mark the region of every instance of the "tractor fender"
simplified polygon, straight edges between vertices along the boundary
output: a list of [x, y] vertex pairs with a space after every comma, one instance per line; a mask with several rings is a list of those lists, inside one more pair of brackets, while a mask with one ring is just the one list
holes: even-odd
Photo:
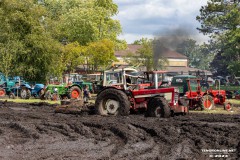
[[24, 88], [26, 88], [30, 90], [32, 90], [31, 86], [28, 84], [23, 84], [19, 87]]
[[44, 88], [44, 84], [36, 84], [34, 87], [34, 89], [43, 89]]
[[97, 96], [103, 91], [110, 88], [116, 89], [119, 90], [117, 88], [112, 86], [107, 86], [109, 87], [104, 87], [102, 90], [97, 93]]
[[201, 96], [209, 95], [213, 97], [215, 96], [211, 93], [205, 93]]
[[147, 100], [148, 102], [156, 98], [164, 97], [164, 95], [157, 95], [152, 97], [151, 97]]
[[80, 88], [81, 92], [83, 90], [81, 86], [77, 84], [74, 84], [70, 86], [67, 88], [69, 89], [73, 87], [76, 86], [79, 88]]

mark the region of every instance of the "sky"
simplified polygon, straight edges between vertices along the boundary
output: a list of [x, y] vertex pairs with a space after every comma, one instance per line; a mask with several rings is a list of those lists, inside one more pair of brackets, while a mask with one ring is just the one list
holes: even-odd
[[196, 28], [200, 26], [200, 23], [196, 20], [196, 16], [201, 14], [199, 11], [202, 5], [203, 6], [207, 4], [207, 0], [113, 0], [118, 6], [119, 14], [114, 18], [120, 21], [122, 28], [122, 34], [118, 37], [121, 39], [125, 39], [129, 45], [136, 40], [140, 40], [142, 38], [153, 38], [159, 36], [165, 36], [177, 30], [184, 30], [188, 37], [194, 39], [199, 43], [207, 42], [207, 36], [203, 36]]

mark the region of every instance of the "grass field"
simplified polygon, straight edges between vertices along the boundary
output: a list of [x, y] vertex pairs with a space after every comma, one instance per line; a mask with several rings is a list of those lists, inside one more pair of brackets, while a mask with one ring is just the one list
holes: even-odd
[[18, 98], [14, 99], [0, 99], [2, 101], [6, 101], [20, 103], [33, 103], [44, 102], [52, 104], [60, 104], [60, 101], [55, 101], [47, 100], [33, 99], [35, 98], [31, 99], [23, 99]]

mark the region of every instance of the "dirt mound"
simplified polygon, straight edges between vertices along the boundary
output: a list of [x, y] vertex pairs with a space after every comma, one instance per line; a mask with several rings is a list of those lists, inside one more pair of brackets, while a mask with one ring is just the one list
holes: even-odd
[[0, 159], [83, 159], [210, 159], [211, 156], [224, 156], [233, 159], [237, 159], [240, 155], [240, 115], [225, 115], [203, 114], [192, 114], [185, 116], [177, 116], [165, 119], [163, 118], [147, 118], [143, 115], [132, 115], [125, 117], [106, 117], [87, 114], [77, 115], [54, 113], [54, 106], [46, 104], [19, 104], [7, 102], [0, 102], [0, 151], [1, 149]]

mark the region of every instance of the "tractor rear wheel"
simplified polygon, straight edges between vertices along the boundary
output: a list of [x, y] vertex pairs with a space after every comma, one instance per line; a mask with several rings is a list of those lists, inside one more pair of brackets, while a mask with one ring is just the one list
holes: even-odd
[[31, 96], [31, 91], [30, 90], [26, 88], [22, 88], [20, 92], [20, 97], [23, 99], [29, 99]]
[[124, 116], [129, 115], [130, 109], [130, 101], [129, 101], [127, 96], [123, 91], [115, 89], [109, 88], [111, 89], [106, 89], [100, 93], [99, 94], [97, 97], [95, 104], [96, 110], [98, 114], [103, 115], [112, 115], [117, 116], [115, 115], [120, 115]]
[[168, 104], [168, 103], [165, 98], [161, 97], [155, 97], [151, 100], [150, 100], [147, 106], [147, 116], [152, 117], [160, 117], [167, 118], [171, 116], [171, 110]]
[[82, 99], [82, 93], [80, 88], [76, 86], [74, 86], [70, 88], [69, 91], [69, 98], [72, 99]]
[[0, 89], [0, 97], [2, 97], [6, 95], [5, 89], [1, 88]]
[[209, 110], [214, 109], [214, 101], [212, 96], [210, 95], [204, 95], [202, 98], [202, 105], [203, 109]]

